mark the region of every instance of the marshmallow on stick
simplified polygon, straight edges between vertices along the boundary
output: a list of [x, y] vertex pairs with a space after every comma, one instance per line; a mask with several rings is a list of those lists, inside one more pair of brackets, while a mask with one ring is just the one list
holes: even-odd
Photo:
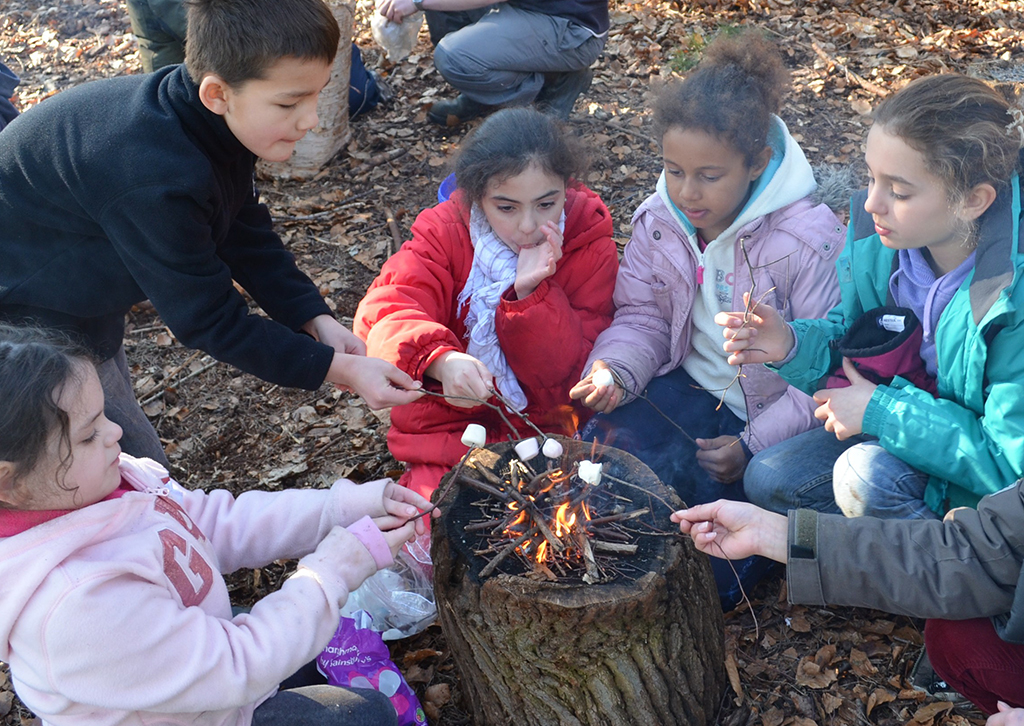
[[595, 371], [592, 377], [592, 381], [594, 385], [600, 388], [610, 387], [615, 385], [614, 377], [610, 369], [602, 368]]
[[466, 427], [461, 439], [462, 444], [472, 448], [475, 447], [483, 447], [486, 442], [486, 430], [482, 425], [474, 423], [470, 423]]

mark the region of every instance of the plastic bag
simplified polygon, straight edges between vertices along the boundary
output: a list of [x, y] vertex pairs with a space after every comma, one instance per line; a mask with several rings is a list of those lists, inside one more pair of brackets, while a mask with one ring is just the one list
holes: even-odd
[[317, 658], [317, 667], [331, 685], [378, 690], [388, 696], [396, 710], [399, 726], [428, 726], [426, 716], [414, 692], [390, 658], [390, 653], [381, 636], [372, 629], [372, 617], [364, 611], [357, 611], [352, 618], [342, 617], [338, 629], [325, 649]]
[[392, 640], [413, 635], [425, 629], [436, 619], [436, 604], [434, 599], [432, 579], [433, 569], [429, 554], [429, 533], [411, 541], [400, 550], [394, 565], [377, 572], [351, 593], [341, 612], [343, 616], [352, 617], [356, 611], [367, 611], [372, 617], [374, 630], [381, 631], [384, 640]]
[[371, 28], [372, 36], [377, 44], [386, 52], [387, 59], [392, 63], [396, 63], [408, 57], [415, 46], [424, 16], [423, 12], [418, 11], [404, 17], [400, 23], [392, 22], [377, 12], [373, 13], [371, 20]]

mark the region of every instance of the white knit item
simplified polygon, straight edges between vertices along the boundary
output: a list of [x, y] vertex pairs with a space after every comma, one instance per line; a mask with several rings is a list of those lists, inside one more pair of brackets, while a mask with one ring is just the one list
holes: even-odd
[[517, 254], [496, 236], [479, 205], [473, 205], [470, 217], [470, 237], [474, 247], [474, 257], [467, 282], [458, 299], [460, 311], [468, 301], [469, 308], [466, 319], [467, 335], [467, 353], [484, 363], [495, 378], [497, 387], [518, 412], [527, 405], [526, 397], [500, 346], [495, 329], [495, 314], [501, 295], [515, 282], [518, 258]]

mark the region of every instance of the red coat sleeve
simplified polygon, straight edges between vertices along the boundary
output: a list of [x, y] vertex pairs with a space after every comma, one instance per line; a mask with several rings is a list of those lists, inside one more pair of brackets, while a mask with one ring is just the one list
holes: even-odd
[[367, 342], [367, 355], [388, 360], [418, 380], [422, 380], [427, 366], [446, 349], [464, 351], [464, 327], [457, 310], [457, 298], [466, 281], [472, 261], [472, 247], [458, 207], [453, 200], [422, 212], [412, 226], [412, 237], [384, 265], [357, 308], [353, 324], [354, 332]]

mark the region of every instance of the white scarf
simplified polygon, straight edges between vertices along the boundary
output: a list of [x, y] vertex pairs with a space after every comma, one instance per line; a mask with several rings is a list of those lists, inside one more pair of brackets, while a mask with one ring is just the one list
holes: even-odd
[[[500, 346], [495, 327], [495, 315], [502, 294], [515, 283], [518, 255], [497, 237], [479, 206], [473, 205], [470, 216], [469, 232], [474, 248], [474, 257], [466, 284], [458, 298], [459, 311], [468, 303], [469, 307], [466, 318], [467, 336], [467, 353], [484, 363], [494, 376], [498, 389], [517, 411], [522, 411], [528, 403], [525, 395]], [[560, 229], [564, 232], [564, 209], [559, 222]]]

